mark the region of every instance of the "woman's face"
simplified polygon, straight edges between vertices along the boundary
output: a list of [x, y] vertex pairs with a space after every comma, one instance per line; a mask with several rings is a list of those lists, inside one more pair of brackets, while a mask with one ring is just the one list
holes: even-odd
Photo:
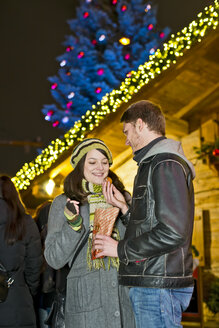
[[84, 168], [84, 176], [87, 181], [96, 184], [101, 185], [106, 177], [108, 176], [109, 168], [109, 162], [107, 158], [99, 151], [95, 149], [93, 149], [88, 152], [85, 159]]

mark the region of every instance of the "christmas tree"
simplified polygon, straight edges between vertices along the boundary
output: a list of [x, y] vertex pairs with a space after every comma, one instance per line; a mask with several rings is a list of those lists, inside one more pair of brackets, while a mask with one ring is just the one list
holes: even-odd
[[157, 48], [161, 48], [163, 41], [167, 38], [170, 31], [167, 27], [160, 31], [156, 26], [156, 19], [157, 7], [151, 2], [146, 3], [144, 0], [131, 0], [127, 1], [115, 0], [82, 0], [77, 10], [77, 18], [68, 21], [72, 34], [66, 37], [64, 44], [65, 48], [65, 52], [57, 58], [60, 66], [57, 76], [49, 77], [51, 84], [51, 93], [57, 104], [45, 105], [42, 110], [46, 120], [52, 122], [53, 126], [67, 130], [73, 126], [75, 122], [105, 95], [118, 86], [126, 76], [131, 76], [133, 70], [148, 60], [149, 56], [154, 54]]

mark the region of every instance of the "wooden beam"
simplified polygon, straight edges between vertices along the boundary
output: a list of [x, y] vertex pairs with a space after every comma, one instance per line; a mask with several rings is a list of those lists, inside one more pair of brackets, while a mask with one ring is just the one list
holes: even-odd
[[219, 85], [219, 83], [217, 83], [210, 88], [205, 91], [207, 92], [205, 92], [198, 97], [197, 97], [187, 105], [182, 108], [175, 114], [174, 113], [174, 117], [179, 118], [180, 118], [186, 114], [199, 104], [206, 98], [218, 89]]
[[166, 122], [166, 133], [171, 135], [175, 135], [177, 137], [182, 137], [188, 134], [189, 128], [189, 126], [188, 122], [174, 117], [172, 116], [167, 115], [165, 116]]

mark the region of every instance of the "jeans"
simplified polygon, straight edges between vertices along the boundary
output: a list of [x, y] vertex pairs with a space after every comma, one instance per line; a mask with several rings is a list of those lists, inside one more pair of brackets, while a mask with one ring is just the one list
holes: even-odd
[[182, 327], [181, 322], [182, 314], [188, 306], [193, 292], [193, 287], [174, 289], [145, 288], [136, 287], [131, 287], [129, 293], [130, 298], [132, 305], [136, 322], [136, 328], [165, 328]]

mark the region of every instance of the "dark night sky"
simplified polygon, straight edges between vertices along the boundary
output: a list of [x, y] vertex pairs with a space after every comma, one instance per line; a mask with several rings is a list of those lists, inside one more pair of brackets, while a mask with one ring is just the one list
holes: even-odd
[[[49, 123], [45, 121], [41, 109], [43, 105], [52, 103], [54, 99], [50, 96], [48, 77], [57, 73], [58, 65], [55, 58], [64, 52], [63, 42], [64, 36], [71, 33], [66, 20], [73, 18], [75, 14], [75, 6], [80, 0], [1, 0], [0, 24], [1, 38], [0, 64], [1, 72], [0, 123], [0, 141], [36, 141], [39, 136], [45, 148], [55, 137], [58, 137], [64, 133], [60, 130], [53, 128]], [[213, 4], [213, 0], [155, 0], [159, 4], [158, 17], [159, 26], [170, 26], [174, 34], [189, 24], [204, 7]], [[22, 166], [26, 162], [33, 160], [37, 155], [35, 148], [0, 145], [0, 172], [13, 176]]]

